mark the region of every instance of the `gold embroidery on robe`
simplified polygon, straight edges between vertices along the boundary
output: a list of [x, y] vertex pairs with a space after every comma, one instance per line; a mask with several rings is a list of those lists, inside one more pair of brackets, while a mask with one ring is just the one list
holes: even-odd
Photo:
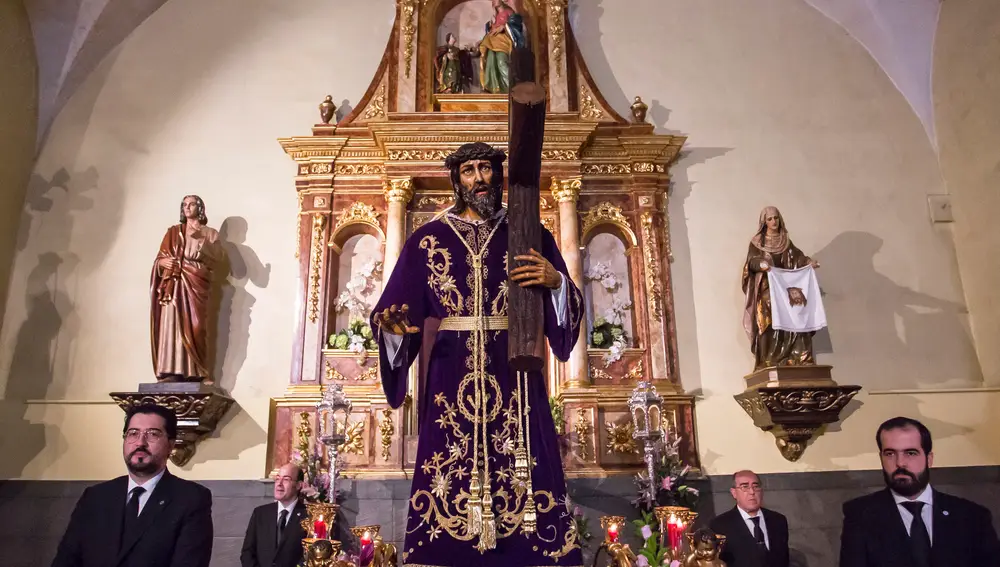
[[[438, 241], [436, 237], [429, 235], [420, 240], [419, 248], [427, 250], [428, 257], [427, 266], [430, 270], [431, 274], [428, 279], [428, 283], [437, 296], [442, 305], [447, 309], [450, 316], [458, 316], [462, 314], [463, 297], [456, 284], [454, 277], [450, 274], [451, 262], [451, 252], [446, 248], [438, 248]], [[440, 261], [435, 261], [436, 256], [440, 256]]]
[[[416, 490], [410, 500], [411, 512], [420, 517], [421, 522], [407, 533], [423, 531], [432, 539], [440, 536], [442, 531], [459, 541], [472, 541], [476, 536], [468, 533], [467, 504], [470, 495], [466, 488], [459, 489], [456, 495], [454, 483], [469, 477], [472, 460], [470, 453], [471, 434], [465, 432], [457, 417], [471, 409], [472, 418], [476, 415], [475, 408], [466, 408], [462, 402], [451, 403], [443, 392], [434, 396], [434, 404], [441, 408], [441, 414], [435, 422], [445, 432], [447, 453], [436, 452], [421, 464], [421, 471], [431, 477], [430, 490]], [[497, 488], [493, 495], [493, 504], [497, 519], [497, 539], [509, 537], [518, 533], [523, 519], [526, 490], [524, 483], [515, 479], [513, 454], [517, 430], [516, 398], [512, 395], [504, 408], [498, 403], [487, 409], [487, 417], [492, 421], [496, 418], [502, 418], [501, 430], [493, 433], [491, 440], [495, 453], [510, 456], [506, 465], [490, 472]], [[537, 513], [546, 513], [557, 507], [554, 495], [549, 491], [534, 491]], [[488, 382], [494, 395], [488, 398], [498, 399], [499, 386], [495, 378], [489, 376]], [[546, 530], [558, 534], [556, 526], [547, 526]], [[556, 538], [546, 539], [539, 534], [538, 538], [550, 544]]]

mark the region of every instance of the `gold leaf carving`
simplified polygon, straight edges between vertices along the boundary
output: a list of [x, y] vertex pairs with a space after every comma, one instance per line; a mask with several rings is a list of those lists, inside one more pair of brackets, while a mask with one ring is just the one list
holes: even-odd
[[386, 86], [384, 79], [382, 83], [379, 87], [374, 96], [371, 100], [364, 114], [364, 118], [368, 120], [385, 116]]
[[312, 253], [310, 262], [311, 266], [309, 278], [309, 309], [308, 317], [311, 323], [317, 323], [319, 309], [320, 287], [320, 280], [323, 267], [324, 256], [322, 242], [322, 234], [326, 219], [325, 215], [318, 213], [313, 218], [312, 244], [311, 249]]
[[362, 455], [364, 448], [363, 431], [364, 433], [364, 421], [357, 421], [352, 423], [349, 420], [346, 422], [345, 433], [346, 438], [344, 443], [340, 446], [339, 451], [345, 454], [351, 454]]
[[587, 86], [583, 84], [580, 89], [580, 96], [579, 105], [581, 118], [587, 120], [600, 121], [604, 116], [604, 112], [599, 106], [594, 95], [592, 94]]
[[329, 174], [332, 170], [332, 165], [329, 163], [313, 163], [310, 167], [310, 173], [315, 174]]
[[336, 166], [336, 175], [381, 175], [385, 173], [385, 169], [383, 165], [379, 164], [344, 164]]
[[384, 186], [384, 194], [385, 198], [389, 203], [393, 202], [408, 203], [413, 196], [412, 179], [408, 177], [398, 178], [389, 179]]
[[433, 197], [429, 196], [425, 196], [420, 199], [417, 204], [417, 207], [422, 207], [430, 205], [442, 205], [449, 202], [453, 201], [453, 196], [437, 196]]
[[[349, 379], [341, 373], [327, 360], [325, 363], [325, 376], [327, 381], [346, 381]], [[365, 381], [377, 379], [378, 370], [378, 366], [371, 366], [357, 376], [354, 380], [357, 381]]]
[[640, 163], [635, 163], [632, 167], [633, 172], [638, 173], [650, 173], [654, 172], [655, 168], [654, 163], [644, 162], [638, 162]]
[[575, 160], [579, 159], [579, 153], [575, 150], [542, 150], [542, 160]]
[[577, 437], [578, 455], [582, 461], [588, 461], [590, 457], [589, 443], [593, 428], [586, 411], [586, 409], [578, 409], [576, 422], [574, 427], [574, 431]]
[[609, 455], [614, 454], [638, 454], [638, 449], [635, 440], [632, 435], [633, 431], [633, 425], [630, 421], [620, 424], [616, 424], [612, 422], [606, 422], [606, 428], [608, 439], [606, 448]]
[[433, 214], [429, 214], [421, 215], [413, 215], [412, 226], [414, 231], [415, 230], [427, 222], [433, 219]]
[[587, 164], [583, 166], [583, 171], [585, 174], [600, 175], [624, 175], [631, 174], [632, 170], [630, 164]]
[[449, 153], [444, 150], [420, 150], [415, 149], [411, 150], [389, 150], [389, 160], [394, 161], [443, 161]]
[[345, 213], [342, 214], [337, 222], [336, 229], [338, 229], [345, 225], [358, 222], [368, 224], [379, 228], [378, 214], [373, 206], [362, 202], [354, 202]]
[[656, 164], [655, 168], [657, 173], [665, 173], [666, 169], [664, 165], [660, 164]]
[[405, 75], [408, 79], [411, 75], [411, 67], [414, 50], [414, 39], [416, 28], [413, 21], [414, 13], [419, 0], [398, 0], [401, 10], [401, 19], [402, 23], [401, 28], [403, 32]]
[[643, 366], [643, 361], [640, 359], [629, 371], [624, 378], [627, 381], [631, 381], [638, 382], [643, 380], [644, 369]]
[[582, 181], [580, 177], [573, 177], [571, 178], [558, 180], [554, 178], [553, 179], [550, 189], [553, 196], [557, 202], [577, 202], [582, 185]]
[[645, 271], [647, 291], [649, 295], [651, 309], [653, 317], [656, 321], [662, 320], [663, 311], [662, 306], [662, 293], [659, 256], [656, 245], [653, 224], [653, 215], [649, 213], [643, 213], [640, 218], [642, 230], [643, 250], [646, 267]]
[[613, 381], [613, 377], [605, 371], [595, 366], [590, 366], [590, 375], [596, 380], [602, 380]]
[[379, 422], [379, 429], [381, 437], [381, 454], [383, 461], [389, 461], [392, 438], [395, 433], [395, 428], [392, 416], [392, 410], [388, 408], [382, 409], [382, 418]]
[[541, 222], [542, 226], [546, 228], [550, 232], [555, 233], [555, 219], [551, 217], [542, 217]]
[[378, 373], [378, 365], [373, 365], [360, 374], [357, 378], [358, 381], [364, 381], [373, 380], [377, 381]]
[[564, 45], [564, 33], [565, 29], [564, 24], [565, 19], [564, 14], [567, 2], [567, 0], [549, 0], [549, 16], [550, 22], [549, 31], [552, 38], [552, 53], [557, 72], [557, 76], [562, 77], [562, 61]]
[[623, 214], [621, 208], [608, 202], [603, 202], [589, 210], [583, 220], [582, 234], [587, 234], [591, 228], [602, 223], [608, 222], [632, 229], [628, 220]]
[[325, 361], [325, 377], [327, 381], [347, 381], [346, 377], [339, 372], [333, 365], [331, 365], [330, 361]]

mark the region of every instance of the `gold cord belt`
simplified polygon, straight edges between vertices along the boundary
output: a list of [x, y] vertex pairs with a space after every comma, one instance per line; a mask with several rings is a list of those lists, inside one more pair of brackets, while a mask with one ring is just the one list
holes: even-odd
[[443, 318], [438, 329], [440, 331], [473, 331], [480, 330], [489, 331], [508, 330], [508, 316], [488, 316], [480, 318], [472, 316], [452, 316]]

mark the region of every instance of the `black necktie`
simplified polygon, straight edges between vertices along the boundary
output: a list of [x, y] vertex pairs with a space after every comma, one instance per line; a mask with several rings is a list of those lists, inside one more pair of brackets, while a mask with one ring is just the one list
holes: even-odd
[[762, 529], [760, 525], [760, 515], [750, 518], [753, 524], [753, 535], [758, 545], [767, 550], [766, 541]]
[[134, 528], [137, 523], [139, 512], [139, 506], [140, 496], [146, 491], [145, 487], [137, 486], [130, 491], [128, 500], [125, 508], [124, 523], [122, 534], [123, 541], [127, 538], [130, 531]]
[[280, 511], [276, 537], [276, 544], [280, 545], [282, 537], [286, 524], [289, 512], [284, 509]]
[[916, 564], [919, 567], [930, 566], [931, 542], [930, 537], [926, 526], [922, 517], [923, 502], [915, 501], [910, 502], [902, 502], [901, 505], [911, 513], [913, 517], [910, 529], [910, 542]]

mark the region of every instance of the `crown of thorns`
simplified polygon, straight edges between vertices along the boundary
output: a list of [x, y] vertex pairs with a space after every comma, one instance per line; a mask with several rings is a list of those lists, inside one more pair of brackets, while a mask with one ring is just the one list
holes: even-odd
[[505, 152], [482, 142], [475, 142], [462, 145], [453, 153], [447, 156], [444, 162], [445, 166], [450, 169], [454, 169], [463, 163], [472, 160], [488, 160], [492, 162], [503, 162], [506, 158]]

